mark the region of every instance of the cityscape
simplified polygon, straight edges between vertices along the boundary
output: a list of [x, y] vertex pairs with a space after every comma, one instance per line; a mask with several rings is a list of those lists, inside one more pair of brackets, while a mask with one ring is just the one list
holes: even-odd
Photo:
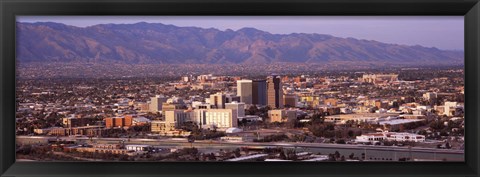
[[[76, 27], [49, 22], [34, 23], [16, 22], [20, 26], [19, 45], [29, 48], [20, 50], [17, 66], [16, 161], [74, 161], [203, 162], [259, 162], [313, 162], [351, 161], [362, 162], [464, 161], [464, 142], [465, 109], [463, 54], [459, 51], [413, 46], [394, 45], [368, 41], [360, 42], [350, 39], [310, 35], [276, 35], [243, 28], [232, 32], [220, 42], [193, 43], [191, 38], [181, 45], [194, 45], [190, 50], [176, 48], [177, 43], [191, 34], [203, 36], [204, 29], [168, 26], [169, 30], [178, 31], [171, 35], [183, 34], [177, 39], [160, 37], [156, 40], [167, 40], [158, 48], [151, 49], [162, 51], [154, 54], [168, 57], [152, 61], [147, 51], [144, 56], [128, 51], [115, 37], [109, 36], [113, 44], [86, 36], [101, 28], [102, 35], [108, 35], [110, 29], [127, 36], [125, 29], [143, 41], [142, 33], [164, 33], [165, 26], [151, 23], [139, 23], [120, 27], [111, 24], [106, 26]], [[289, 48], [279, 47], [287, 38], [289, 44], [297, 38], [309, 38], [311, 45], [300, 43]], [[69, 40], [74, 40], [73, 48], [85, 42], [91, 49], [76, 51], [70, 46], [58, 47]], [[416, 52], [422, 56], [417, 59], [401, 59], [412, 55], [398, 54], [404, 51]], [[112, 56], [121, 58], [125, 56], [142, 58], [134, 61], [128, 60], [109, 61]], [[371, 46], [366, 52], [356, 55], [356, 45]], [[297, 62], [285, 61], [288, 56], [300, 58]], [[337, 56], [365, 58], [361, 60], [336, 58]], [[324, 47], [332, 40], [336, 50]], [[239, 51], [219, 50], [226, 45]], [[115, 45], [117, 50], [114, 55], [108, 45]], [[238, 36], [247, 48], [238, 45]], [[326, 51], [330, 52], [326, 60], [321, 59]], [[97, 53], [84, 60], [88, 52]], [[193, 62], [190, 58], [209, 58]], [[166, 48], [181, 52], [171, 54]], [[219, 29], [214, 35], [224, 35]], [[386, 57], [381, 62], [374, 57]], [[351, 46], [339, 49], [338, 45]], [[306, 50], [297, 46], [308, 46]], [[375, 46], [383, 46], [374, 51]], [[62, 62], [62, 58], [72, 58]], [[314, 55], [312, 51], [321, 51]]]

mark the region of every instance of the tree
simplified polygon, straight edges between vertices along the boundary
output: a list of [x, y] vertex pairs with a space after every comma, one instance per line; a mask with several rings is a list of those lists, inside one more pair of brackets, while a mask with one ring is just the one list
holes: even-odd
[[288, 120], [287, 125], [288, 128], [296, 128], [298, 123], [298, 120], [296, 119], [290, 119], [292, 120]]
[[247, 119], [242, 119], [241, 121], [241, 125], [244, 126], [246, 126], [248, 122]]
[[338, 140], [334, 143], [341, 144], [346, 144], [345, 140], [344, 139], [340, 139]]
[[347, 132], [348, 137], [352, 138], [353, 136], [354, 138], [354, 132], [352, 130], [348, 130], [348, 134]]
[[352, 153], [349, 155], [349, 159], [353, 159], [354, 157], [354, 153]]
[[237, 147], [234, 151], [235, 157], [240, 157], [241, 155], [239, 147], [238, 149]]
[[399, 126], [399, 130], [400, 132], [404, 132], [405, 128], [403, 124], [400, 124]]
[[293, 160], [293, 161], [297, 160], [298, 157], [297, 156], [295, 151], [293, 150], [287, 150], [287, 159], [289, 160]]
[[335, 155], [333, 154], [329, 154], [328, 157], [329, 157], [329, 161], [336, 161]]
[[287, 157], [283, 151], [281, 153], [280, 151], [279, 157], [280, 159], [285, 160], [287, 159]]
[[335, 158], [340, 158], [340, 153], [337, 151], [335, 151], [334, 156], [335, 154]]
[[427, 131], [425, 130], [421, 130], [417, 133], [420, 135], [427, 135]]
[[256, 107], [258, 106], [253, 105], [251, 106], [247, 109], [245, 113], [247, 114], [245, 115], [256, 115], [256, 113], [260, 110]]
[[430, 128], [434, 129], [435, 130], [441, 130], [445, 128], [445, 126], [441, 121], [437, 120], [436, 121], [432, 121], [430, 124]]
[[325, 116], [323, 112], [323, 110], [319, 111], [321, 112], [315, 112], [312, 116], [312, 124], [320, 124], [324, 123]]
[[448, 141], [445, 145], [445, 146], [447, 149], [451, 149], [451, 146]]

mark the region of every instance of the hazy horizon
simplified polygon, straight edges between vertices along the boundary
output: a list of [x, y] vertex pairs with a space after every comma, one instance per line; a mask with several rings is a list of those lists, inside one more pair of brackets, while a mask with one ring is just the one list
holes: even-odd
[[324, 34], [345, 38], [354, 38], [364, 40], [371, 40], [386, 43], [415, 46], [413, 45], [420, 45], [426, 47], [433, 47], [445, 50], [456, 50], [464, 51], [464, 25], [463, 16], [427, 16], [415, 17], [411, 16], [393, 17], [379, 16], [351, 16], [347, 17], [333, 16], [301, 16], [299, 17], [287, 16], [182, 16], [77, 16], [17, 16], [17, 22], [26, 22], [30, 23], [41, 22], [54, 22], [79, 27], [86, 27], [101, 24], [132, 24], [141, 22], [152, 23], [159, 23], [184, 27], [214, 28], [223, 31], [229, 29], [234, 30], [249, 27], [275, 34], [307, 33]]

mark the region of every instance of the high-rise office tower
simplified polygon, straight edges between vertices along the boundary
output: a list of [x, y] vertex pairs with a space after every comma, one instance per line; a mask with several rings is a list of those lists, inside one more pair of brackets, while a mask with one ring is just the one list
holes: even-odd
[[258, 80], [253, 80], [252, 85], [252, 104], [265, 105], [267, 105], [267, 83], [265, 79], [262, 79]]
[[271, 107], [272, 108], [283, 108], [283, 92], [281, 78], [280, 76], [272, 75], [267, 78], [267, 105]]
[[240, 98], [240, 101], [246, 104], [252, 104], [252, 80], [238, 80], [237, 83], [237, 96], [241, 97]]
[[157, 112], [162, 110], [162, 104], [167, 101], [167, 98], [162, 95], [156, 95], [155, 97], [151, 97], [150, 108], [150, 112]]

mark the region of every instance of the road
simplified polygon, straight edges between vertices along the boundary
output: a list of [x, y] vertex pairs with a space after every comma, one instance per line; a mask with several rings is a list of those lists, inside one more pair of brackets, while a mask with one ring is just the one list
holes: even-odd
[[[311, 143], [287, 142], [274, 142], [270, 143], [252, 142], [233, 142], [204, 140], [198, 140], [193, 143], [188, 143], [186, 139], [156, 139], [130, 138], [72, 138], [81, 143], [92, 143], [107, 144], [114, 143], [137, 144], [145, 144], [159, 147], [174, 148], [195, 147], [201, 149], [233, 149], [246, 146], [262, 148], [269, 147], [279, 147], [296, 149], [298, 151], [307, 151], [317, 153], [317, 152], [325, 154], [332, 153], [338, 151], [343, 155], [347, 156], [353, 153], [356, 156], [360, 157], [363, 152], [367, 160], [390, 160], [395, 161], [401, 158], [408, 158], [433, 160], [464, 161], [464, 150], [438, 149], [415, 147], [402, 147], [363, 145], [337, 144]], [[46, 137], [36, 136], [32, 137], [26, 136], [19, 136], [16, 141], [30, 141], [28, 140], [39, 141], [51, 139], [53, 137]], [[66, 137], [60, 137], [60, 139], [66, 139]]]

